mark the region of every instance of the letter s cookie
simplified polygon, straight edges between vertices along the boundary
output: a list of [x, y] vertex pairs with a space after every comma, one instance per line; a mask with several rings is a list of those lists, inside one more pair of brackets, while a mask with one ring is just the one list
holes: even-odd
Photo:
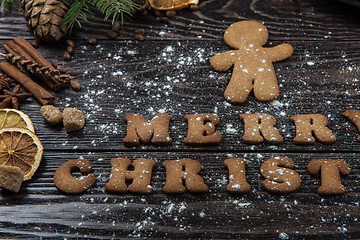
[[267, 160], [261, 165], [260, 172], [263, 177], [266, 178], [263, 182], [263, 186], [269, 191], [275, 193], [289, 193], [294, 191], [298, 189], [301, 184], [301, 180], [299, 174], [295, 171], [289, 168], [294, 168], [294, 161], [287, 157], [274, 157], [276, 158], [271, 158]]

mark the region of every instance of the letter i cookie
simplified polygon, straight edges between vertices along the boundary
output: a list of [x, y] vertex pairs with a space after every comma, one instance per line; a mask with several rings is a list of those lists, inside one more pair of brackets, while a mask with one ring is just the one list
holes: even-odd
[[274, 101], [279, 95], [279, 90], [273, 65], [272, 63], [284, 60], [290, 57], [293, 52], [293, 47], [288, 44], [283, 44], [270, 48], [265, 48], [261, 47], [268, 41], [268, 32], [265, 26], [259, 22], [251, 21], [241, 21], [233, 24], [225, 30], [224, 39], [225, 43], [235, 50], [221, 53], [214, 56], [210, 59], [210, 65], [217, 71], [225, 71], [234, 66], [232, 76], [224, 94], [225, 99], [229, 102], [235, 104], [244, 103], [253, 89], [255, 97], [258, 101]]

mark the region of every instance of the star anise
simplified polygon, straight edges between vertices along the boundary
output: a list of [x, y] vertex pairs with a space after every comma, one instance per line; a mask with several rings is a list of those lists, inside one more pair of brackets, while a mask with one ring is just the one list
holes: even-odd
[[18, 109], [20, 101], [21, 102], [23, 102], [33, 94], [29, 93], [21, 93], [20, 90], [20, 85], [16, 85], [12, 92], [5, 89], [4, 90], [4, 95], [0, 95], [0, 99], [3, 101], [0, 104], [0, 108], [8, 108], [11, 106], [16, 109]]
[[0, 90], [8, 89], [10, 88], [10, 84], [14, 82], [14, 80], [10, 78], [8, 78], [6, 74], [1, 74], [0, 77]]

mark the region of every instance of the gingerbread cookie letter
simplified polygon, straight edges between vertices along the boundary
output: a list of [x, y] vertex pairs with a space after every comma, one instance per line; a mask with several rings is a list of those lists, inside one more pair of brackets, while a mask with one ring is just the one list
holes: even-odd
[[[348, 119], [353, 123], [355, 124], [359, 132], [360, 130], [360, 111], [352, 110], [347, 110], [344, 112], [344, 116]], [[360, 141], [360, 136], [358, 136], [357, 140]]]
[[301, 180], [299, 174], [295, 171], [289, 168], [294, 168], [294, 162], [290, 158], [284, 157], [276, 157], [267, 160], [261, 165], [260, 172], [263, 177], [267, 179], [262, 183], [265, 188], [269, 191], [275, 193], [289, 193], [294, 191], [298, 189], [301, 184]]
[[170, 145], [172, 141], [169, 135], [169, 123], [171, 119], [171, 115], [161, 113], [158, 114], [148, 123], [144, 117], [140, 114], [128, 114], [125, 116], [125, 120], [127, 123], [127, 134], [123, 141], [126, 146], [136, 146], [140, 144], [140, 140], [146, 145], [151, 139], [151, 143], [155, 145]]
[[247, 193], [251, 190], [251, 186], [247, 183], [245, 175], [245, 160], [241, 158], [229, 158], [224, 161], [224, 165], [228, 168], [229, 174], [229, 183], [226, 187], [226, 190], [231, 193]]
[[279, 91], [274, 68], [272, 63], [284, 60], [291, 56], [293, 52], [293, 47], [288, 44], [283, 44], [270, 48], [265, 48], [261, 47], [268, 41], [268, 32], [265, 26], [259, 22], [251, 21], [241, 21], [233, 24], [225, 31], [224, 37], [225, 43], [235, 50], [217, 54], [210, 59], [210, 63], [213, 68], [218, 71], [227, 71], [232, 65], [234, 68], [231, 79], [224, 93], [225, 99], [230, 102], [236, 104], [245, 102], [250, 92], [254, 89], [254, 94], [257, 100], [262, 101], [272, 101], [278, 97]]
[[[282, 143], [283, 139], [281, 135], [280, 135], [278, 130], [275, 128], [276, 120], [272, 115], [266, 114], [258, 113], [256, 114], [240, 114], [240, 118], [244, 123], [244, 127], [245, 131], [243, 137], [243, 141], [251, 144], [255, 144], [263, 142], [264, 138], [268, 142], [274, 144]], [[262, 135], [261, 137], [260, 132]]]
[[[136, 159], [131, 165], [131, 160], [126, 158], [113, 158], [110, 162], [112, 167], [111, 169], [109, 182], [106, 184], [105, 189], [110, 192], [119, 193], [124, 193], [128, 190], [133, 193], [146, 194], [152, 193], [153, 190], [150, 184], [151, 179], [152, 169], [155, 164], [155, 161], [150, 159]], [[132, 183], [127, 188], [126, 180], [132, 180]], [[133, 171], [128, 171], [128, 168], [132, 165], [134, 169]]]
[[190, 159], [179, 159], [181, 160], [164, 161], [162, 165], [166, 168], [166, 183], [163, 189], [163, 193], [174, 194], [179, 194], [185, 192], [185, 188], [182, 183], [185, 179], [185, 184], [188, 191], [194, 193], [198, 193], [207, 192], [209, 188], [205, 184], [202, 177], [198, 175], [201, 169], [201, 165], [198, 161]]
[[222, 136], [220, 132], [215, 130], [215, 126], [219, 125], [220, 121], [218, 115], [214, 114], [194, 114], [190, 115], [186, 115], [185, 118], [188, 122], [188, 136], [184, 139], [184, 143], [190, 145], [213, 145], [220, 144], [222, 140]]
[[350, 170], [349, 166], [346, 162], [342, 160], [324, 159], [314, 159], [309, 162], [307, 169], [311, 175], [317, 175], [321, 171], [321, 185], [317, 191], [319, 194], [332, 195], [342, 194], [346, 191], [345, 187], [341, 184], [340, 173], [346, 176], [350, 174]]
[[320, 114], [305, 114], [301, 115], [295, 115], [290, 118], [295, 123], [296, 129], [296, 135], [292, 142], [299, 144], [315, 144], [315, 139], [312, 134], [313, 133], [318, 140], [322, 143], [329, 144], [336, 142], [336, 137], [332, 134], [331, 130], [326, 127], [328, 122], [326, 117]]
[[93, 174], [89, 174], [86, 178], [80, 180], [73, 177], [71, 173], [72, 170], [79, 169], [81, 173], [86, 174], [90, 173], [92, 169], [92, 166], [89, 160], [81, 159], [74, 159], [66, 162], [59, 166], [54, 175], [54, 182], [57, 188], [63, 192], [72, 194], [85, 192], [92, 186], [95, 184], [95, 178]]

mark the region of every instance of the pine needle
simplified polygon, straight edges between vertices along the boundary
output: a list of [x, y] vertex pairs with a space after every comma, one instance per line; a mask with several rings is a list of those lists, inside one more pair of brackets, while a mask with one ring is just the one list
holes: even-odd
[[122, 24], [125, 16], [132, 16], [133, 12], [136, 10], [137, 6], [132, 0], [92, 0], [92, 4], [98, 8], [105, 16], [104, 17], [104, 21], [108, 20], [111, 16], [112, 20], [112, 24], [113, 23], [119, 19], [120, 16]]
[[76, 0], [71, 6], [67, 13], [65, 14], [64, 19], [63, 21], [65, 26], [68, 28], [70, 36], [75, 23], [77, 23], [81, 28], [81, 23], [80, 21], [88, 22], [87, 16], [88, 14], [92, 14], [87, 4], [87, 0]]
[[[113, 23], [121, 17], [121, 23], [123, 23], [125, 17], [131, 17], [137, 8], [137, 5], [131, 0], [68, 0], [68, 2], [72, 1], [72, 5], [66, 14], [64, 18], [64, 24], [69, 30], [70, 35], [76, 22], [81, 28], [81, 21], [88, 22], [87, 16], [92, 14], [88, 5], [91, 5], [97, 8], [100, 12], [104, 14], [104, 21], [105, 21], [111, 18]], [[1, 1], [7, 1], [5, 0], [0, 0]]]
[[12, 10], [16, 8], [16, 4], [14, 0], [0, 0], [0, 8], [3, 12]]

